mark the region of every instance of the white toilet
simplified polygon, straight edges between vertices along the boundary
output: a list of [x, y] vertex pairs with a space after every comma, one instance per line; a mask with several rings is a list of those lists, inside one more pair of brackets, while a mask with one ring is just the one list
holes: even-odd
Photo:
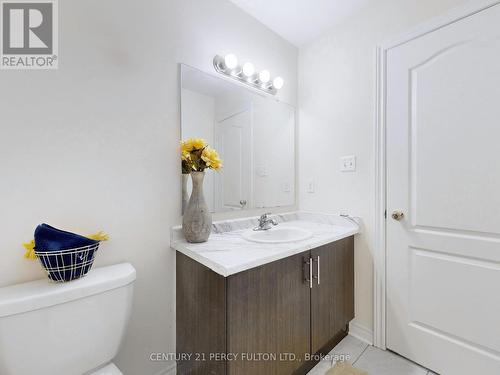
[[128, 323], [132, 304], [133, 286], [137, 273], [131, 264], [124, 263], [116, 265], [94, 269], [84, 278], [67, 283], [58, 284], [50, 282], [46, 279], [0, 288], [0, 375], [52, 375], [56, 374], [73, 375], [122, 375], [119, 369], [111, 362], [117, 353]]

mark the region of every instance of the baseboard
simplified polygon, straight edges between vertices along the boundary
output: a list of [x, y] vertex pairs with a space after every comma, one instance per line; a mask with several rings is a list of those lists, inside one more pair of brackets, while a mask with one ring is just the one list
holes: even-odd
[[360, 324], [356, 322], [350, 322], [349, 325], [349, 334], [354, 337], [370, 345], [373, 345], [373, 331]]
[[173, 364], [169, 364], [168, 366], [161, 370], [157, 373], [154, 375], [176, 375], [176, 363], [171, 363]]

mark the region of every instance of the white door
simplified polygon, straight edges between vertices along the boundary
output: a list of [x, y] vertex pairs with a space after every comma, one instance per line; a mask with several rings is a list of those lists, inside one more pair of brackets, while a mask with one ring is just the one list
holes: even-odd
[[[500, 4], [490, 8], [387, 51], [386, 121], [387, 131], [387, 348], [443, 375], [500, 374]], [[399, 210], [405, 215], [399, 221], [392, 218], [391, 213]]]
[[216, 137], [217, 145], [223, 164], [223, 168], [216, 177], [216, 203], [218, 211], [236, 210], [245, 209], [251, 205], [251, 160], [252, 154], [251, 149], [252, 141], [252, 109], [247, 109], [219, 121], [216, 126]]

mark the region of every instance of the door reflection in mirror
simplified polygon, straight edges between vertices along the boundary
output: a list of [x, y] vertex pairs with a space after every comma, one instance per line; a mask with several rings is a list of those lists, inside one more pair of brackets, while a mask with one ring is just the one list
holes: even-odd
[[[203, 138], [213, 147], [218, 150], [224, 166], [221, 171], [207, 174], [204, 184], [204, 192], [207, 203], [212, 212], [221, 212], [257, 208], [269, 208], [295, 205], [295, 108], [272, 97], [258, 93], [241, 85], [185, 65], [181, 65], [181, 129], [182, 139], [193, 138]], [[188, 194], [192, 186], [188, 185]]]

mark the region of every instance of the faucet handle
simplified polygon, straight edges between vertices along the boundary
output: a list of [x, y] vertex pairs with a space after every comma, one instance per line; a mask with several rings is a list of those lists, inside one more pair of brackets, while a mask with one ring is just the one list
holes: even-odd
[[268, 218], [270, 217], [268, 216], [272, 214], [270, 213], [263, 213], [258, 220], [258, 226], [254, 229], [255, 231], [262, 230], [267, 230], [271, 228], [271, 225], [275, 226], [279, 224], [278, 223], [277, 220]]
[[271, 215], [271, 213], [265, 213], [261, 215], [259, 221], [263, 221], [267, 220], [269, 215]]

